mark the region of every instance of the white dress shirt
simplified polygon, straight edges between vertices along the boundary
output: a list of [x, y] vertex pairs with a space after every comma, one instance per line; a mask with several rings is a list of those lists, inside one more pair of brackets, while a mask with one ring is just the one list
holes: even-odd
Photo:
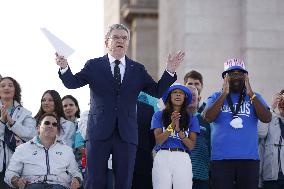
[[[119, 60], [121, 63], [119, 65], [121, 77], [121, 83], [122, 83], [125, 71], [126, 65], [125, 56], [124, 56]], [[112, 75], [114, 75], [114, 71], [115, 61], [116, 59], [112, 56], [109, 54], [108, 53], [108, 58], [110, 63]]]

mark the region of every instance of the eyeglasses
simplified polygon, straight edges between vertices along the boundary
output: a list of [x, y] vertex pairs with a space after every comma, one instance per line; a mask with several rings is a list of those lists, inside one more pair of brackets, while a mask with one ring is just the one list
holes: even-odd
[[114, 36], [110, 36], [109, 39], [114, 39], [112, 40], [116, 41], [120, 39], [122, 39], [124, 41], [128, 40], [128, 37], [126, 36], [122, 36], [112, 35]]
[[57, 122], [55, 122], [51, 123], [50, 121], [44, 121], [43, 124], [46, 125], [50, 125], [50, 124], [54, 127], [57, 127], [58, 126]]

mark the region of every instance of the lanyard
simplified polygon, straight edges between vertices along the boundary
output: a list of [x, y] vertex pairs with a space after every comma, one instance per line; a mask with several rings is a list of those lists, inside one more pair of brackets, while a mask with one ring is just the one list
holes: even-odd
[[232, 100], [230, 94], [229, 92], [229, 94], [226, 98], [231, 111], [233, 115], [233, 118], [237, 117], [238, 111], [239, 113], [240, 108], [244, 101], [244, 91], [240, 93], [238, 101], [236, 108], [236, 110], [234, 109]]

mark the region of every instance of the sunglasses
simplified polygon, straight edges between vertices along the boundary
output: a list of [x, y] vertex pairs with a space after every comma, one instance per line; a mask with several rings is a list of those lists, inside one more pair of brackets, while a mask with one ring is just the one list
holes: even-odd
[[243, 72], [228, 72], [228, 75], [232, 77], [243, 76], [246, 74]]
[[57, 127], [58, 126], [57, 122], [55, 122], [51, 123], [50, 121], [44, 121], [43, 124], [46, 125], [50, 125], [50, 124], [54, 127]]

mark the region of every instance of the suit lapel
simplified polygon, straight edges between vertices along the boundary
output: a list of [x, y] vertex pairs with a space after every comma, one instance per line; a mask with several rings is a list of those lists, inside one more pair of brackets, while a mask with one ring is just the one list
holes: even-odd
[[122, 90], [125, 86], [126, 88], [127, 82], [128, 84], [130, 79], [131, 79], [133, 71], [134, 65], [132, 60], [130, 60], [126, 55], [125, 58], [126, 63], [125, 67], [125, 71], [124, 76], [122, 82], [121, 88]]
[[110, 63], [107, 55], [106, 55], [102, 57], [102, 71], [104, 72], [105, 78], [109, 80], [113, 85], [115, 84], [115, 80], [112, 74], [111, 69]]

